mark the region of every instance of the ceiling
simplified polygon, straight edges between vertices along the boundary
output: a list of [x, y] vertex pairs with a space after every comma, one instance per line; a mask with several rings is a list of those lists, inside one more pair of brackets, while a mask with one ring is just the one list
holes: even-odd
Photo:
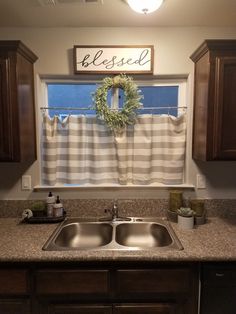
[[[148, 15], [141, 15], [132, 11], [128, 6], [125, 0], [58, 0], [56, 5], [51, 4], [52, 0], [0, 0], [0, 27], [129, 27], [143, 27], [194, 26], [221, 27], [236, 26], [236, 0], [165, 0], [161, 8], [157, 11]], [[92, 2], [97, 1], [97, 3]]]

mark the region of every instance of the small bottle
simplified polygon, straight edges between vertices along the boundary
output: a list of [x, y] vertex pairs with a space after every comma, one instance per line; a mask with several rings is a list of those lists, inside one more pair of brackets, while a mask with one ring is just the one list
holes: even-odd
[[48, 196], [46, 200], [47, 213], [47, 217], [53, 217], [53, 210], [55, 202], [55, 196], [51, 193], [53, 192], [49, 192]]
[[53, 208], [53, 216], [55, 217], [59, 217], [63, 216], [63, 210], [64, 212], [63, 206], [60, 200], [59, 196], [57, 196], [57, 198]]

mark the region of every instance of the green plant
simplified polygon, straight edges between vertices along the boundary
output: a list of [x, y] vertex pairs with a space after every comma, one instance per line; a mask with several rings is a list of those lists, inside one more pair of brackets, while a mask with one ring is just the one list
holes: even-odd
[[178, 209], [177, 210], [178, 215], [185, 217], [191, 217], [195, 215], [195, 213], [191, 208], [187, 207], [181, 207]]
[[31, 210], [34, 211], [41, 211], [45, 210], [45, 203], [40, 201], [37, 201], [39, 202], [35, 202], [31, 207]]
[[[113, 78], [111, 77], [107, 77], [103, 80], [103, 84], [96, 91], [94, 96], [94, 100], [96, 112], [97, 116], [105, 121], [106, 124], [113, 130], [120, 130], [126, 126], [135, 123], [136, 114], [135, 110], [139, 109], [141, 107], [140, 100], [142, 97], [137, 87], [132, 78], [122, 74]], [[124, 90], [125, 100], [123, 106], [121, 110], [112, 110], [107, 103], [107, 98], [108, 90], [112, 88], [120, 88]]]

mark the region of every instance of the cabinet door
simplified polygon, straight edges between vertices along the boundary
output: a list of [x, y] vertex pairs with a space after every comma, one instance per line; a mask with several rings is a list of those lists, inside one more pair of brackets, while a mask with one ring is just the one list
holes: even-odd
[[[153, 302], [157, 303], [153, 309], [152, 305], [147, 313], [165, 313], [188, 314], [197, 314], [197, 278], [194, 269], [186, 267], [171, 267], [161, 267], [158, 269], [121, 269], [116, 271], [115, 290], [117, 296], [121, 299], [129, 302], [138, 300], [138, 302]], [[132, 308], [122, 308], [122, 312], [117, 313], [135, 313]], [[142, 307], [138, 306], [137, 311], [138, 314], [143, 312], [139, 312]], [[144, 310], [143, 313], [147, 314]]]
[[33, 64], [37, 58], [24, 44], [19, 41], [0, 41], [0, 162], [33, 162], [36, 158], [36, 140], [34, 98], [34, 85]]
[[14, 269], [8, 268], [10, 269], [0, 269], [0, 295], [6, 295], [10, 296], [12, 295], [16, 296], [29, 295], [30, 291], [29, 290], [29, 278], [28, 271], [25, 269]]
[[0, 299], [0, 313], [3, 314], [30, 314], [30, 303], [28, 300], [20, 299]]
[[[0, 269], [0, 294], [2, 297], [0, 300], [0, 314], [30, 314], [30, 302], [28, 298], [29, 294], [29, 281], [28, 274], [27, 270], [23, 269], [14, 269]], [[18, 298], [15, 297], [18, 296]]]
[[74, 304], [49, 304], [48, 307], [43, 310], [40, 311], [40, 314], [112, 314], [112, 307], [108, 305], [94, 305], [86, 304], [82, 305]]
[[56, 295], [65, 296], [65, 294], [70, 295], [79, 295], [81, 298], [84, 297], [90, 296], [94, 298], [99, 298], [104, 297], [109, 295], [109, 270], [97, 270], [87, 269], [81, 270], [73, 269], [69, 270], [61, 269], [53, 269], [36, 271], [36, 293], [39, 295]]
[[183, 295], [187, 295], [191, 291], [192, 283], [190, 269], [186, 268], [162, 268], [158, 269], [131, 269], [117, 270], [116, 277], [116, 292], [118, 296], [125, 298], [129, 298], [138, 299], [143, 298], [150, 299], [154, 299], [158, 296], [163, 295], [174, 295], [178, 294]]
[[9, 100], [9, 58], [2, 56], [0, 56], [0, 161], [9, 161], [13, 160], [13, 147], [11, 126], [12, 124], [11, 118], [12, 116], [12, 109]]
[[114, 308], [114, 314], [173, 314], [177, 313], [175, 304], [162, 304], [156, 303], [158, 304], [136, 304], [120, 305], [116, 305]]
[[[208, 114], [212, 115], [213, 108], [208, 108], [209, 89], [211, 91], [209, 77], [214, 76], [210, 68], [209, 55], [205, 53], [195, 64], [195, 71], [194, 94], [194, 104], [193, 127], [193, 143], [192, 148], [193, 158], [199, 160], [206, 160], [211, 159], [211, 146], [209, 143], [208, 128], [209, 130]], [[211, 124], [213, 119], [211, 116]]]
[[214, 127], [215, 127], [213, 141], [214, 139], [214, 159], [220, 159], [225, 160], [229, 159], [234, 160], [236, 159], [236, 132], [235, 128], [236, 120], [236, 107], [235, 103], [236, 95], [236, 57], [230, 56], [226, 56], [222, 57], [216, 57], [216, 78], [215, 82], [216, 102], [216, 108], [214, 120], [215, 120]]
[[236, 40], [206, 40], [190, 57], [195, 63], [194, 103], [193, 132], [193, 159], [204, 161], [223, 160], [236, 160], [236, 134], [235, 130], [236, 118], [236, 105], [235, 107], [236, 91], [235, 87], [236, 81]]

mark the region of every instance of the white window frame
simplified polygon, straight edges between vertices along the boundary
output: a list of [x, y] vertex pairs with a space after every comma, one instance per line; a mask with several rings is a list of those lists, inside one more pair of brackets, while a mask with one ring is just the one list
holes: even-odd
[[[40, 184], [34, 187], [35, 192], [36, 191], [52, 189], [74, 190], [83, 188], [82, 186], [65, 186], [63, 185], [52, 187], [42, 185], [42, 176], [41, 143], [41, 131], [42, 133], [41, 120], [42, 116], [41, 107], [48, 107], [47, 83], [69, 83], [73, 84], [86, 83], [94, 83], [98, 84], [102, 82], [103, 77], [96, 77], [86, 76], [79, 79], [72, 77], [62, 76], [64, 77], [49, 75], [37, 76], [38, 100], [38, 104], [40, 104], [37, 109], [38, 123], [38, 149], [39, 173], [39, 178]], [[189, 84], [188, 75], [177, 75], [171, 76], [154, 76], [142, 78], [134, 78], [134, 82], [139, 86], [178, 86], [178, 104], [181, 108], [177, 111], [180, 115], [186, 108], [187, 112], [187, 130], [189, 130], [189, 125], [190, 118], [188, 102], [188, 94]], [[132, 185], [122, 186], [124, 185], [115, 185], [116, 188], [136, 188], [134, 187], [149, 188], [158, 187], [166, 189], [174, 187], [179, 188], [177, 187], [194, 189], [193, 185], [188, 183], [189, 171], [189, 161], [191, 151], [189, 137], [189, 131], [187, 131], [186, 152], [185, 164], [183, 176], [184, 178], [184, 183], [180, 185], [175, 185], [153, 184], [145, 186], [139, 185], [138, 186]], [[105, 188], [103, 185], [96, 186], [96, 185], [91, 186], [85, 185], [84, 188]], [[105, 185], [106, 188], [113, 187], [113, 185]]]

